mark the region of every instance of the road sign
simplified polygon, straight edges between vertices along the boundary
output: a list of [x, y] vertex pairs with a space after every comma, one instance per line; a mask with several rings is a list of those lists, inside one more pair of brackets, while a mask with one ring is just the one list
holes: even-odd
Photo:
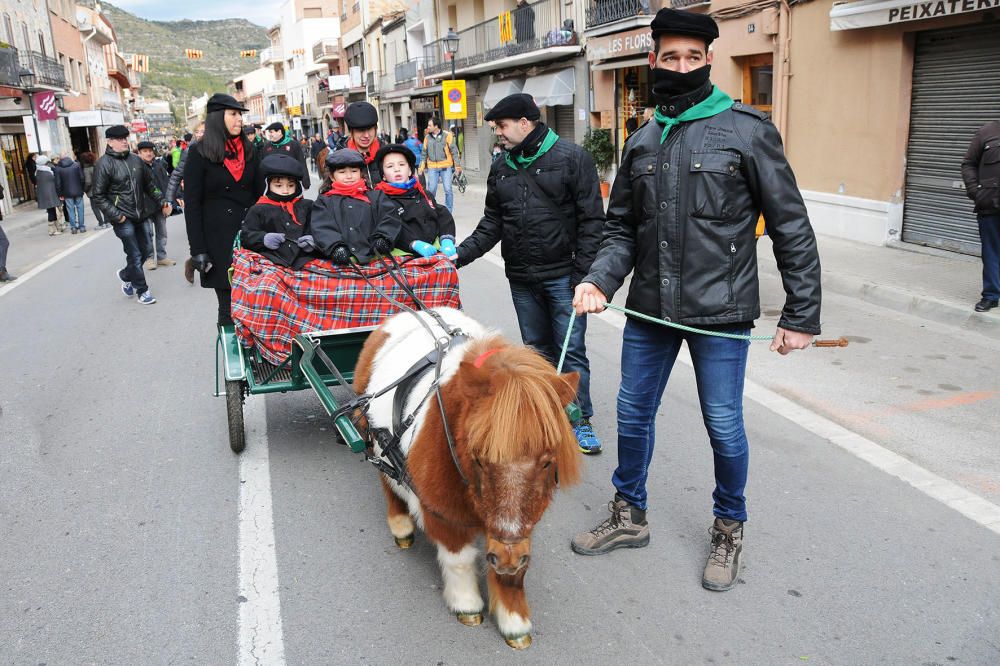
[[454, 119], [465, 119], [467, 116], [467, 107], [466, 84], [466, 80], [444, 80], [442, 83], [444, 118], [449, 120]]

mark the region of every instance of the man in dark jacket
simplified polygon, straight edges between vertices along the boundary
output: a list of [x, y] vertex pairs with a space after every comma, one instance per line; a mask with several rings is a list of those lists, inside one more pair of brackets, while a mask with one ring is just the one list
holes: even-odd
[[[651, 24], [655, 51], [649, 56], [656, 107], [654, 121], [645, 123], [627, 140], [611, 194], [602, 244], [591, 270], [576, 290], [574, 304], [579, 314], [602, 311], [629, 273], [633, 273], [626, 307], [652, 318], [726, 334], [747, 335], [760, 312], [754, 227], [761, 212], [765, 217], [787, 297], [771, 348], [782, 354], [807, 347], [820, 331], [820, 264], [814, 235], [777, 131], [762, 112], [734, 102], [711, 84], [709, 43], [719, 35], [715, 21], [703, 14], [662, 8]], [[645, 486], [655, 440], [655, 415], [682, 341], [686, 341], [692, 358], [702, 410], [714, 455], [715, 485], [710, 555], [702, 578], [705, 589], [727, 590], [737, 583], [741, 560], [748, 454], [741, 404], [749, 341], [685, 332], [630, 316], [624, 330], [618, 407], [618, 466], [611, 480], [617, 492], [609, 506], [612, 515], [590, 531], [574, 536], [571, 547], [580, 554], [599, 555], [620, 547], [643, 547], [649, 542]]]
[[68, 155], [64, 155], [59, 162], [53, 165], [57, 191], [66, 208], [68, 214], [67, 218], [73, 234], [86, 232], [84, 213], [84, 179], [82, 167]]
[[126, 267], [117, 272], [122, 292], [127, 296], [138, 294], [138, 302], [143, 305], [156, 303], [148, 288], [143, 271], [143, 258], [151, 254], [149, 237], [142, 222], [143, 214], [147, 207], [147, 199], [154, 200], [165, 216], [170, 214], [170, 206], [155, 184], [151, 172], [139, 157], [129, 151], [128, 140], [129, 131], [126, 127], [119, 125], [108, 128], [105, 134], [108, 141], [106, 152], [96, 163], [92, 198], [106, 219], [112, 223], [115, 234], [121, 240], [127, 261]]
[[[508, 151], [506, 158], [493, 162], [488, 179], [484, 214], [475, 231], [458, 246], [458, 266], [469, 264], [500, 243], [523, 342], [536, 348], [554, 363], [558, 360], [570, 319], [573, 289], [589, 270], [599, 245], [604, 216], [597, 171], [590, 155], [574, 143], [561, 139], [540, 120], [540, 111], [528, 94], [513, 94], [499, 101], [485, 118], [496, 123], [495, 131]], [[583, 453], [597, 453], [601, 447], [590, 423], [593, 412], [590, 396], [590, 373], [585, 344], [586, 317], [578, 318], [573, 327], [564, 368], [581, 373], [577, 398], [583, 418], [574, 428]]]
[[981, 254], [983, 265], [983, 285], [982, 298], [975, 306], [976, 312], [985, 312], [997, 307], [1000, 302], [1000, 120], [995, 120], [985, 125], [974, 135], [962, 164], [962, 176], [968, 195], [975, 203], [981, 241]]
[[[154, 200], [147, 200], [142, 214], [147, 233], [153, 238], [155, 249], [155, 256], [151, 255], [144, 257], [144, 270], [155, 270], [160, 266], [173, 266], [177, 262], [167, 257], [166, 246], [168, 235], [166, 225], [166, 218]], [[155, 144], [149, 141], [142, 141], [137, 146], [137, 152], [149, 171], [155, 185], [161, 192], [165, 192], [169, 183], [170, 176], [165, 165], [162, 160], [156, 158], [155, 149]]]
[[262, 158], [272, 154], [279, 153], [289, 154], [301, 164], [305, 175], [301, 182], [306, 190], [311, 186], [309, 173], [301, 145], [286, 133], [284, 126], [279, 122], [275, 122], [264, 129], [267, 139], [263, 144], [259, 157]]

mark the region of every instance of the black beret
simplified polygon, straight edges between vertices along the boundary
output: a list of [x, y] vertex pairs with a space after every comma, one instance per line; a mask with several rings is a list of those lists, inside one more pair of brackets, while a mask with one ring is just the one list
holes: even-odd
[[325, 161], [327, 168], [332, 171], [342, 168], [351, 167], [364, 168], [365, 161], [362, 155], [357, 151], [345, 148], [343, 148], [329, 153]]
[[285, 129], [281, 122], [274, 122], [267, 126], [264, 130], [280, 130], [284, 133]]
[[129, 135], [129, 129], [123, 125], [116, 125], [108, 128], [105, 133], [105, 138], [127, 138]]
[[301, 163], [289, 154], [284, 152], [275, 152], [264, 157], [260, 164], [261, 172], [265, 179], [269, 179], [276, 176], [285, 176], [293, 178], [300, 181], [305, 177], [304, 169]]
[[257, 130], [255, 126], [251, 124], [245, 127], [244, 128], [244, 134], [248, 135], [252, 134], [255, 134]]
[[149, 149], [155, 150], [155, 144], [150, 141], [142, 141], [137, 144], [136, 150]]
[[661, 35], [680, 35], [697, 37], [705, 40], [706, 46], [719, 37], [719, 30], [715, 20], [706, 14], [668, 8], [664, 8], [659, 10], [650, 25], [654, 41]]
[[193, 138], [193, 134], [189, 133], [185, 133], [183, 136], [183, 140], [186, 142], [191, 142]]
[[210, 113], [216, 111], [227, 109], [232, 109], [244, 112], [249, 110], [241, 105], [235, 98], [230, 95], [221, 93], [216, 93], [211, 96], [207, 103], [206, 110]]
[[380, 148], [375, 157], [374, 162], [381, 167], [384, 158], [390, 154], [400, 154], [404, 156], [408, 163], [412, 172], [416, 173], [416, 157], [410, 149], [401, 144], [389, 144]]
[[348, 127], [352, 129], [364, 129], [377, 126], [378, 122], [378, 114], [376, 108], [371, 104], [367, 102], [354, 102], [348, 105], [344, 116], [344, 120]]
[[507, 96], [500, 100], [484, 117], [486, 121], [493, 121], [501, 119], [512, 119], [517, 120], [523, 117], [529, 120], [537, 120], [541, 117], [539, 109], [530, 95], [522, 93], [515, 93]]

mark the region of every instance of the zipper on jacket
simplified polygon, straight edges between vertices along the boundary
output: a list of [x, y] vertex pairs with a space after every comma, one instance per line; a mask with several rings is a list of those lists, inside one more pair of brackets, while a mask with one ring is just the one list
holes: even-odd
[[735, 259], [736, 253], [737, 251], [735, 243], [731, 241], [730, 246], [728, 281], [729, 299], [730, 303], [735, 303], [734, 298], [734, 281]]

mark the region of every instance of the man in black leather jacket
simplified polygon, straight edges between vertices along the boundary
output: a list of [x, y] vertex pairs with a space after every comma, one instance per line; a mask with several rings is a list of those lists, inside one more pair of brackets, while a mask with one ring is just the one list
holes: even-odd
[[[589, 270], [599, 244], [604, 215], [596, 169], [591, 156], [578, 145], [560, 138], [540, 120], [540, 111], [528, 94], [513, 94], [499, 101], [484, 118], [496, 123], [495, 132], [509, 152], [490, 166], [484, 214], [476, 230], [458, 246], [458, 265], [467, 265], [500, 243], [523, 343], [532, 346], [555, 363], [559, 358], [572, 310], [573, 288]], [[586, 317], [576, 319], [567, 351], [564, 369], [581, 373], [577, 397], [583, 419], [573, 427], [582, 452], [599, 453], [601, 445], [589, 421], [594, 412], [589, 393], [590, 373], [585, 344]]]
[[127, 296], [138, 294], [138, 302], [145, 305], [156, 302], [149, 291], [143, 271], [142, 260], [152, 254], [151, 241], [142, 220], [148, 205], [147, 198], [154, 200], [165, 216], [170, 214], [170, 207], [162, 193], [156, 186], [151, 172], [137, 155], [129, 151], [127, 128], [120, 125], [111, 127], [106, 132], [108, 146], [105, 153], [98, 161], [95, 167], [92, 199], [107, 221], [111, 222], [115, 233], [122, 242], [127, 261], [126, 266], [116, 273], [121, 283], [121, 290]]
[[[632, 272], [626, 307], [654, 318], [723, 333], [747, 335], [760, 312], [755, 241], [756, 220], [763, 213], [787, 296], [771, 349], [782, 354], [807, 347], [820, 331], [820, 265], [814, 235], [777, 131], [762, 112], [734, 102], [711, 84], [709, 43], [719, 35], [715, 22], [707, 15], [662, 8], [651, 24], [655, 51], [649, 55], [656, 113], [627, 140], [611, 195], [603, 242], [589, 273], [576, 290], [574, 302], [578, 313], [599, 312]], [[645, 486], [655, 441], [655, 414], [682, 341], [686, 341], [693, 361], [701, 407], [714, 455], [715, 484], [711, 548], [702, 583], [709, 590], [726, 590], [735, 585], [740, 571], [748, 453], [741, 406], [749, 341], [686, 332], [629, 317], [623, 336], [622, 379], [618, 399], [618, 466], [612, 480], [617, 492], [609, 506], [611, 517], [572, 540], [575, 552], [593, 556], [621, 547], [641, 547], [649, 543]]]

